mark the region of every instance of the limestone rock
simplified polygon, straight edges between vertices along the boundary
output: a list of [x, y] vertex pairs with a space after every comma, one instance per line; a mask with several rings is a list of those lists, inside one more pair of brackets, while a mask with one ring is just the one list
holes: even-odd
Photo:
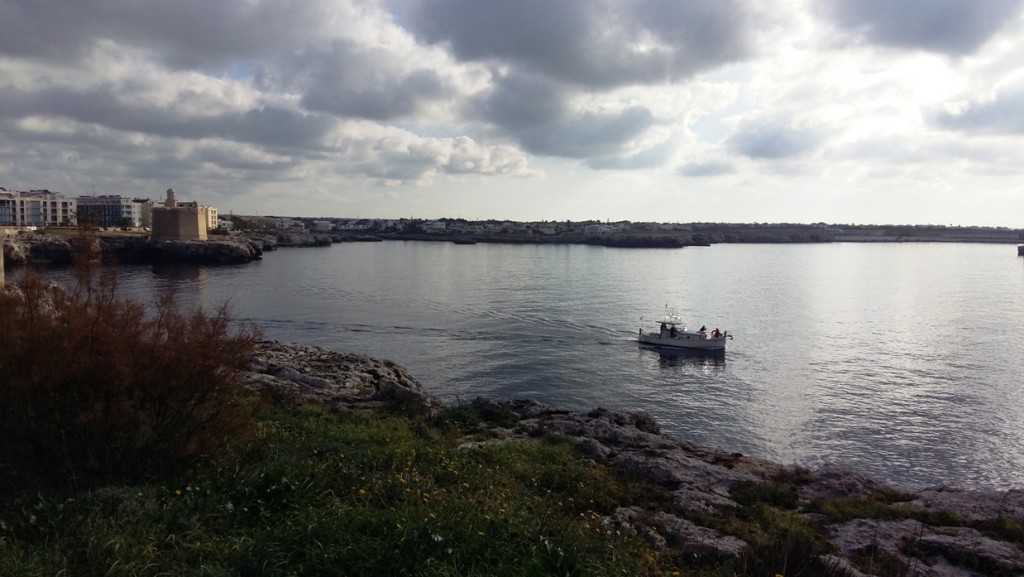
[[973, 522], [1001, 518], [1011, 519], [1024, 523], [1024, 489], [1016, 489], [1003, 492], [995, 491], [969, 491], [957, 488], [939, 487], [916, 492], [914, 500], [906, 503], [907, 506], [932, 511], [948, 511], [956, 514], [968, 522]]
[[518, 428], [524, 437], [553, 433], [575, 438], [584, 452], [590, 456], [604, 459], [630, 473], [670, 488], [677, 503], [685, 508], [703, 510], [724, 506], [735, 506], [728, 493], [737, 483], [762, 480], [784, 468], [780, 465], [701, 447], [662, 434], [655, 420], [646, 413], [631, 411], [613, 411], [601, 408], [586, 412], [573, 412], [556, 410], [536, 402], [523, 400], [477, 398], [471, 404], [479, 410], [493, 414], [504, 412], [519, 417]]
[[259, 342], [254, 353], [250, 371], [246, 376], [248, 387], [253, 390], [263, 391], [291, 402], [316, 402], [340, 408], [359, 408], [379, 405], [385, 402], [420, 403], [427, 407], [441, 407], [441, 402], [430, 394], [402, 367], [390, 361], [375, 359], [367, 356], [341, 353], [322, 348], [270, 340]]
[[[708, 511], [737, 506], [730, 493], [740, 483], [769, 481], [781, 474], [807, 473], [811, 480], [799, 488], [799, 503], [804, 506], [817, 499], [860, 498], [884, 489], [906, 497], [899, 505], [928, 512], [953, 512], [969, 526], [948, 527], [928, 525], [912, 519], [892, 520], [861, 519], [832, 525], [824, 515], [808, 515], [808, 519], [828, 533], [837, 551], [820, 559], [825, 564], [854, 577], [890, 574], [895, 566], [904, 575], [922, 577], [978, 577], [984, 575], [1024, 575], [1024, 552], [1014, 544], [983, 533], [968, 525], [1001, 519], [1024, 523], [1024, 491], [968, 491], [950, 488], [935, 488], [917, 492], [891, 487], [858, 472], [833, 466], [807, 472], [775, 463], [697, 445], [662, 434], [656, 422], [644, 413], [603, 409], [580, 412], [560, 410], [530, 400], [477, 398], [471, 404], [490, 420], [501, 420], [502, 435], [489, 442], [521, 442], [549, 433], [572, 437], [586, 455], [667, 487], [681, 510]], [[742, 554], [749, 546], [737, 537], [722, 535], [669, 512], [631, 508], [621, 508], [602, 521], [611, 529], [636, 531], [657, 547], [670, 547], [685, 553], [723, 559]]]
[[4, 257], [4, 267], [10, 267], [22, 266], [26, 265], [28, 252], [25, 245], [14, 238], [8, 238], [6, 239], [0, 239], [0, 244], [2, 244], [2, 250]]
[[69, 264], [73, 261], [75, 250], [69, 237], [31, 233], [23, 233], [8, 239], [4, 242], [4, 258], [7, 267], [23, 266], [29, 263], [64, 265]]
[[224, 237], [206, 241], [181, 241], [153, 240], [143, 236], [123, 236], [107, 235], [91, 236], [86, 239], [72, 234], [23, 234], [4, 242], [5, 259], [9, 266], [21, 266], [30, 262], [63, 265], [71, 264], [76, 254], [80, 252], [82, 242], [92, 243], [92, 250], [106, 262], [133, 263], [177, 262], [205, 264], [238, 264], [250, 262], [262, 257], [262, 249], [258, 243], [242, 237]]
[[242, 233], [242, 236], [248, 240], [257, 244], [262, 251], [266, 252], [276, 250], [278, 246], [277, 235], [253, 233]]
[[812, 478], [811, 482], [801, 487], [799, 493], [800, 500], [805, 503], [817, 499], [854, 498], [866, 496], [884, 487], [882, 483], [874, 479], [851, 470], [835, 466], [829, 465], [812, 472]]
[[[899, 565], [907, 569], [905, 574], [920, 577], [928, 577], [936, 575], [971, 577], [982, 575], [1024, 575], [1024, 553], [1012, 544], [995, 540], [969, 527], [935, 527], [913, 520], [892, 521], [869, 519], [858, 519], [832, 528], [832, 541], [844, 558], [870, 558], [878, 567]], [[971, 567], [960, 566], [952, 561], [969, 559]], [[916, 550], [920, 556], [911, 557], [907, 550]]]
[[283, 247], [306, 247], [329, 246], [331, 243], [331, 236], [327, 234], [289, 233], [279, 233], [277, 236], [277, 245]]
[[103, 237], [104, 253], [120, 262], [154, 263], [159, 262], [174, 262], [204, 264], [241, 264], [262, 258], [262, 250], [259, 245], [245, 238], [225, 237], [204, 241], [154, 240], [143, 237]]

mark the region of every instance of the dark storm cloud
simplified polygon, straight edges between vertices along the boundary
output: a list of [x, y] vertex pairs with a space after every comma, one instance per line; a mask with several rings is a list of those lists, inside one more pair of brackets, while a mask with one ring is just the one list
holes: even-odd
[[619, 113], [607, 113], [585, 112], [560, 118], [557, 124], [524, 130], [519, 133], [520, 141], [526, 149], [537, 154], [578, 158], [596, 158], [621, 155], [623, 145], [640, 135], [655, 123], [650, 111], [643, 107], [631, 107]]
[[603, 88], [679, 80], [742, 58], [750, 53], [750, 6], [736, 0], [640, 0], [632, 2], [569, 0], [554, 2], [543, 0], [523, 0], [515, 2], [468, 0], [415, 0], [401, 22], [426, 42], [447, 45], [458, 60], [501, 62], [565, 82], [593, 88]]
[[1017, 0], [827, 0], [818, 8], [823, 15], [839, 27], [860, 35], [869, 42], [898, 48], [917, 49], [952, 55], [964, 55], [972, 53], [1019, 15], [1024, 1]]
[[495, 78], [493, 87], [478, 103], [471, 105], [482, 118], [495, 125], [513, 130], [533, 130], [557, 122], [567, 111], [567, 93], [565, 87], [541, 77], [514, 74]]
[[286, 52], [298, 45], [318, 26], [318, 15], [315, 3], [299, 1], [258, 2], [247, 0], [177, 0], [173, 2], [141, 2], [129, 0], [1, 0], [0, 5], [0, 53], [23, 57], [68, 62], [88, 53], [98, 41], [105, 40], [128, 46], [143, 48], [167, 65], [178, 68], [220, 66], [237, 59], [255, 58]]
[[611, 112], [575, 111], [568, 105], [569, 95], [564, 86], [543, 78], [512, 75], [497, 80], [492, 90], [477, 106], [476, 112], [482, 119], [495, 126], [505, 135], [514, 139], [525, 149], [535, 154], [582, 159], [607, 159], [621, 155], [623, 146], [655, 124], [655, 119], [648, 109], [640, 106], [632, 106], [620, 111]]
[[0, 92], [0, 117], [15, 119], [34, 116], [65, 118], [81, 123], [99, 125], [111, 129], [184, 139], [221, 138], [270, 147], [297, 148], [320, 148], [325, 134], [333, 126], [334, 120], [328, 117], [269, 105], [240, 112], [227, 112], [209, 116], [199, 116], [183, 114], [173, 107], [130, 104], [123, 101], [119, 92], [108, 86], [84, 91], [76, 91], [60, 88], [51, 88], [33, 92], [24, 92], [11, 89]]
[[993, 100], [972, 103], [962, 110], [956, 112], [938, 111], [931, 114], [930, 119], [933, 124], [942, 128], [970, 133], [1007, 134], [1024, 135], [1024, 88], [1017, 89], [1003, 93]]
[[802, 155], [815, 149], [821, 141], [821, 136], [812, 130], [795, 127], [791, 123], [777, 119], [765, 121], [753, 121], [744, 123], [726, 140], [726, 144], [732, 152], [754, 159], [779, 160]]
[[658, 122], [644, 105], [612, 106], [607, 109], [581, 110], [576, 98], [589, 91], [600, 93], [627, 86], [656, 85], [682, 80], [748, 56], [752, 51], [752, 10], [747, 4], [732, 0], [639, 0], [630, 2], [585, 0], [500, 2], [473, 0], [413, 0], [404, 4], [398, 20], [424, 42], [446, 48], [458, 61], [483, 63], [492, 69], [492, 86], [464, 108], [473, 117], [485, 121], [495, 134], [511, 139], [532, 154], [583, 159], [593, 168], [647, 168], [663, 162], [670, 154], [669, 145], [635, 152], [626, 147]]
[[435, 71], [420, 69], [407, 73], [402, 71], [383, 50], [372, 48], [361, 48], [349, 42], [340, 40], [332, 43], [329, 50], [307, 57], [303, 69], [312, 82], [301, 102], [307, 108], [347, 117], [354, 117], [378, 120], [390, 120], [415, 113], [421, 102], [440, 98], [446, 90]]

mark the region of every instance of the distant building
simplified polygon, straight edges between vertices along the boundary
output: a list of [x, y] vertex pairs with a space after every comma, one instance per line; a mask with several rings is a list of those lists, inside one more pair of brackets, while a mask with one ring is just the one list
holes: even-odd
[[19, 194], [15, 192], [0, 188], [0, 226], [17, 226], [18, 204]]
[[[349, 221], [339, 222], [335, 225], [335, 229], [339, 231], [362, 231], [370, 229], [373, 225], [372, 222], [367, 222], [352, 220]], [[380, 221], [381, 230], [386, 230], [394, 228], [395, 223], [392, 219], [387, 221]]]
[[152, 211], [152, 225], [151, 238], [155, 240], [207, 240], [210, 220], [209, 215], [210, 207], [200, 205], [196, 202], [178, 202], [173, 188], [169, 188], [166, 192], [166, 198], [163, 206], [153, 206]]
[[278, 217], [268, 217], [267, 219], [271, 226], [273, 228], [279, 231], [284, 231], [305, 232], [305, 226], [302, 221], [293, 219]]
[[9, 191], [0, 187], [0, 226], [14, 226], [19, 227], [34, 226], [38, 227], [68, 225], [75, 225], [77, 205], [76, 200], [48, 190], [36, 190], [25, 192]]
[[428, 234], [442, 234], [447, 232], [447, 223], [442, 221], [427, 221], [420, 225], [423, 231]]
[[140, 226], [142, 218], [141, 214], [142, 210], [140, 205], [136, 203], [130, 198], [117, 195], [102, 195], [98, 196], [81, 196], [77, 198], [78, 214], [78, 222], [105, 227], [119, 227], [130, 222], [130, 226]]
[[615, 227], [607, 224], [589, 224], [584, 227], [584, 234], [593, 235], [602, 235], [609, 234], [615, 231]]
[[218, 210], [214, 207], [206, 205], [205, 208], [207, 213], [208, 225], [208, 230], [214, 230], [219, 228], [220, 220], [219, 221]]
[[152, 228], [152, 209], [157, 204], [153, 200], [146, 198], [134, 198], [133, 202], [139, 205], [140, 211], [140, 226], [147, 228]]

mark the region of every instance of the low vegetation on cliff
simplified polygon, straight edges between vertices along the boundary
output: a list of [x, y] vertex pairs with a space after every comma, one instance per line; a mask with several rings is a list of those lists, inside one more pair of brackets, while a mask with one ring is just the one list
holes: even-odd
[[165, 478], [137, 484], [115, 484], [75, 493], [22, 491], [0, 508], [0, 575], [98, 574], [103, 575], [735, 575], [798, 574], [825, 545], [803, 523], [767, 505], [742, 517], [720, 519], [761, 544], [755, 552], [726, 562], [700, 550], [684, 551], [658, 545], [612, 514], [623, 506], [660, 502], [671, 509], [665, 491], [582, 457], [571, 444], [556, 436], [536, 441], [462, 449], [460, 439], [483, 421], [472, 409], [449, 409], [434, 417], [381, 410], [338, 412], [309, 405], [270, 413], [257, 423], [252, 437], [232, 444], [230, 453]]
[[[576, 444], [558, 434], [539, 435], [530, 442], [492, 442], [491, 430], [510, 424], [508, 415], [466, 407], [447, 408], [433, 415], [396, 407], [338, 412], [321, 406], [304, 405], [270, 411], [257, 421], [250, 437], [232, 443], [228, 451], [175, 474], [138, 483], [115, 483], [79, 492], [10, 491], [0, 509], [0, 575], [446, 575], [680, 575], [695, 576], [856, 575], [825, 555], [834, 551], [829, 539], [808, 516], [797, 511], [797, 493], [810, 477], [798, 470], [762, 482], [738, 484], [730, 493], [739, 506], [689, 512], [673, 501], [667, 489], [581, 455]], [[866, 518], [964, 525], [964, 520], [948, 515], [941, 519], [903, 507], [904, 495], [879, 490], [862, 498], [817, 500], [810, 510], [823, 519]], [[864, 551], [856, 563], [866, 574], [883, 576], [924, 575], [879, 545]], [[667, 540], [649, 528], [670, 512], [685, 523], [714, 528], [703, 544], [670, 535]], [[974, 575], [1015, 575], [1014, 570], [977, 557], [959, 560], [974, 567]], [[1023, 537], [1019, 523], [984, 528], [1019, 544]], [[902, 546], [923, 556], [936, 554], [925, 539], [910, 540]], [[735, 554], [726, 554], [728, 541], [748, 544]]]

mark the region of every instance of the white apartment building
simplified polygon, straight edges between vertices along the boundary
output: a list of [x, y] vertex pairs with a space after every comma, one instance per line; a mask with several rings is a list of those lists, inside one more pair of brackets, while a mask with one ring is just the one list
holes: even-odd
[[72, 225], [76, 224], [77, 204], [76, 199], [67, 197], [62, 194], [45, 190], [34, 190], [26, 192], [12, 191], [0, 188], [0, 226], [15, 226], [20, 227], [31, 226], [44, 227], [49, 226]]

